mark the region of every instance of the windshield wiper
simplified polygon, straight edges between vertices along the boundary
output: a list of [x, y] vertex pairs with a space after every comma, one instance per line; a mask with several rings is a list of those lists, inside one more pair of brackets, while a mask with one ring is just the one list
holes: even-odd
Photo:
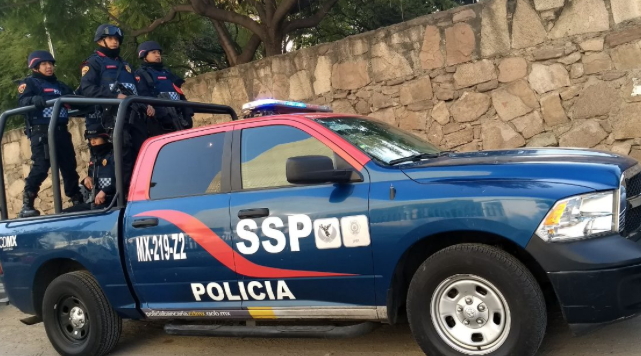
[[454, 151], [440, 151], [442, 152], [434, 153], [423, 153], [414, 155], [393, 160], [388, 163], [390, 165], [395, 165], [401, 163], [410, 162], [414, 162], [419, 161], [423, 159], [436, 158], [441, 157], [453, 152]]

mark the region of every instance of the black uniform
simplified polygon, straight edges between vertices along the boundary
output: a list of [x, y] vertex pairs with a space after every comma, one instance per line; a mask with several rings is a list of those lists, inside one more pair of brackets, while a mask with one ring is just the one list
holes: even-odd
[[[144, 96], [163, 98], [177, 101], [181, 100], [185, 101], [187, 100], [181, 89], [184, 80], [173, 74], [168, 69], [163, 67], [162, 63], [143, 63], [135, 73], [136, 80], [138, 81], [139, 95]], [[156, 114], [154, 119], [148, 120], [148, 127], [150, 136], [154, 136], [165, 133], [186, 129], [193, 127], [193, 111], [189, 108], [180, 108], [156, 107]]]
[[100, 205], [95, 206], [95, 208], [103, 208], [109, 205], [113, 199], [116, 193], [116, 185], [115, 166], [113, 154], [113, 147], [111, 143], [105, 143], [105, 144], [91, 148], [91, 157], [88, 169], [88, 177], [92, 178], [94, 188], [92, 196], [95, 200], [95, 196], [102, 190], [106, 195], [105, 203]]
[[[26, 180], [25, 191], [35, 195], [39, 192], [41, 184], [47, 177], [50, 166], [49, 154], [47, 141], [48, 133], [48, 127], [52, 114], [52, 108], [44, 108], [44, 109], [28, 113], [26, 117], [26, 133], [30, 140], [32, 154], [31, 159], [33, 163], [29, 174]], [[81, 199], [78, 184], [79, 177], [76, 171], [76, 160], [71, 135], [67, 130], [68, 118], [67, 108], [62, 107], [60, 113], [55, 133], [56, 147], [60, 169], [63, 178], [65, 194], [73, 200]], [[38, 73], [35, 73], [22, 81], [19, 86], [19, 106], [26, 106], [33, 105], [41, 98], [45, 101], [54, 99], [66, 94], [73, 94], [73, 90], [63, 83], [57, 80], [55, 76], [48, 77]]]
[[[137, 82], [128, 63], [119, 57], [110, 57], [103, 52], [110, 52], [106, 49], [100, 49], [88, 58], [83, 65], [80, 87], [81, 96], [100, 98], [117, 98], [118, 94], [131, 95], [138, 95]], [[134, 164], [138, 153], [143, 143], [148, 137], [146, 125], [146, 114], [143, 112], [145, 105], [138, 105], [129, 110], [123, 133], [123, 170], [125, 187], [128, 188], [130, 182]], [[110, 132], [115, 122], [116, 107], [97, 107], [95, 113], [86, 116], [86, 125], [90, 126], [99, 122]], [[121, 84], [127, 91], [120, 90], [117, 84]]]

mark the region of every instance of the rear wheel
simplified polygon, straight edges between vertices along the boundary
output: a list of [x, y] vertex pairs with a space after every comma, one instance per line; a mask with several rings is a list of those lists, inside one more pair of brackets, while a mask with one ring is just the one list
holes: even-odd
[[427, 259], [419, 268], [412, 279], [408, 293], [407, 312], [413, 335], [425, 353], [431, 355], [535, 355], [543, 339], [547, 319], [544, 298], [536, 280], [523, 264], [507, 253], [491, 246], [476, 244], [463, 244], [446, 248]]
[[43, 303], [43, 321], [48, 338], [56, 350], [62, 355], [78, 356], [85, 355], [105, 355], [116, 346], [122, 329], [122, 323], [120, 318], [111, 307], [104, 294], [93, 276], [85, 271], [76, 271], [57, 277], [48, 287], [45, 293]]

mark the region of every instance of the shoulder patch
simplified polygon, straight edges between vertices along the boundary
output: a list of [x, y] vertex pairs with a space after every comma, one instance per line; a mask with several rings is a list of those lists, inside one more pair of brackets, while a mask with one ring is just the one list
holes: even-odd
[[91, 68], [87, 65], [86, 65], [82, 67], [82, 76], [85, 76], [90, 69]]
[[25, 89], [26, 89], [27, 85], [26, 83], [23, 83], [19, 85], [18, 90], [18, 91], [20, 94], [24, 93]]
[[132, 71], [129, 65], [127, 64], [126, 63], [125, 68], [127, 71], [127, 72], [132, 73]]
[[140, 82], [140, 76], [135, 76], [136, 81], [139, 82]]

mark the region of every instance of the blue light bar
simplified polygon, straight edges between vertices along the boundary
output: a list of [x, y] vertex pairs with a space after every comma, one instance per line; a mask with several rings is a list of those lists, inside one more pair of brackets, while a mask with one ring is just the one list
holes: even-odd
[[331, 108], [327, 106], [313, 105], [300, 102], [290, 101], [285, 101], [273, 99], [261, 99], [256, 101], [248, 102], [242, 106], [242, 112], [251, 111], [263, 109], [274, 108], [294, 108], [305, 109], [302, 111], [309, 112], [332, 112]]

